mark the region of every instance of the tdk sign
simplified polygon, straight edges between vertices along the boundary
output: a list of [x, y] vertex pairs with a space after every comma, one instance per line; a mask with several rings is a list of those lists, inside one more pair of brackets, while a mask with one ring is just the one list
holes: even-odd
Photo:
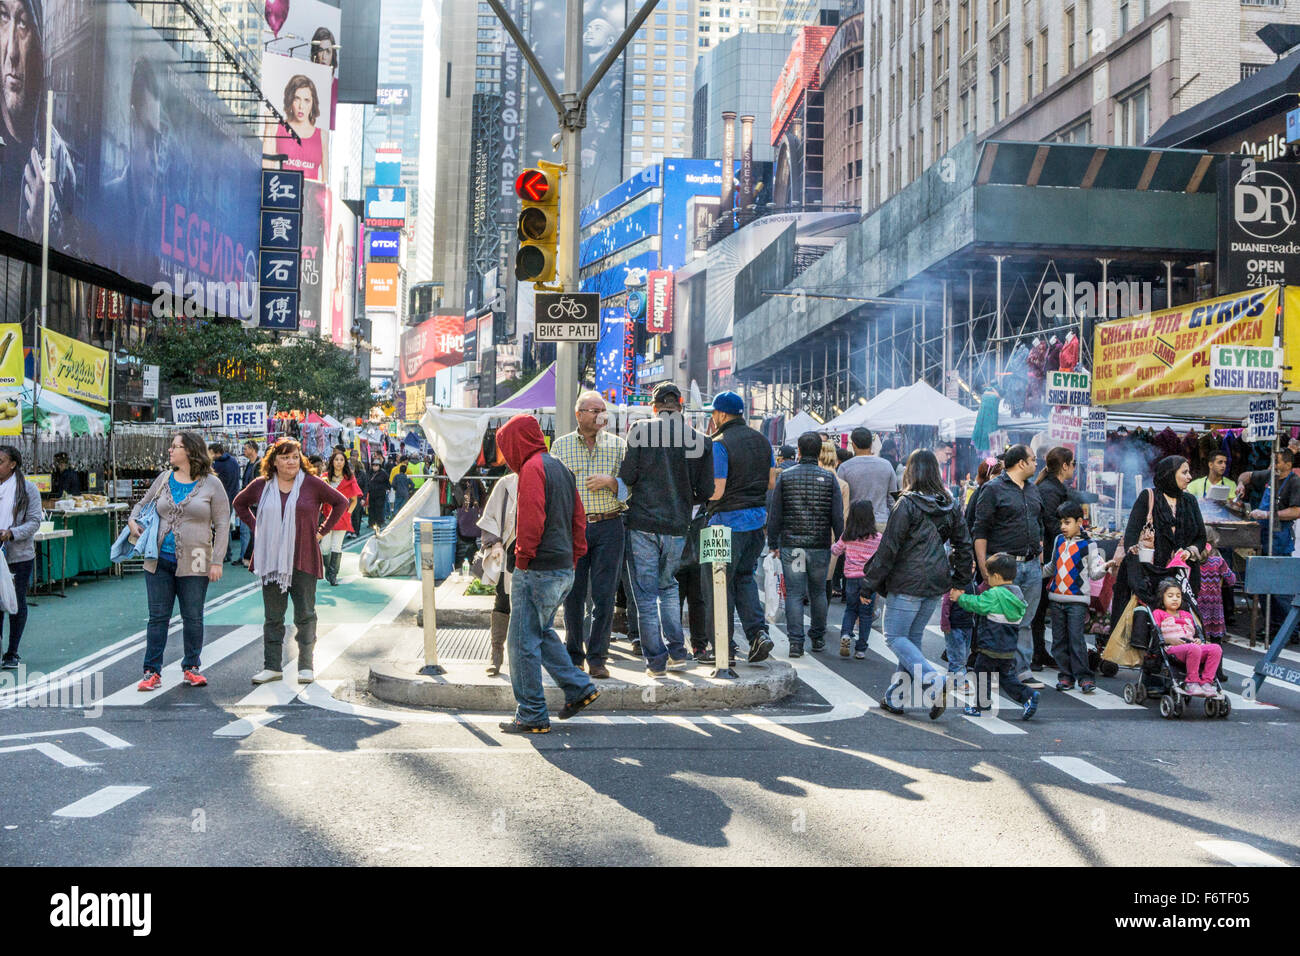
[[395, 260], [399, 257], [400, 233], [396, 232], [371, 232], [368, 238], [369, 242], [368, 255], [371, 260]]

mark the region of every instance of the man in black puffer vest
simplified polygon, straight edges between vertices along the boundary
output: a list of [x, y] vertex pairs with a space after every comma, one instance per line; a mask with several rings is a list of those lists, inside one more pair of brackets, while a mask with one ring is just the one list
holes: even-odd
[[842, 498], [835, 475], [817, 462], [823, 442], [819, 433], [807, 432], [798, 438], [799, 459], [796, 465], [779, 473], [772, 494], [772, 503], [767, 529], [768, 547], [781, 559], [786, 585], [786, 622], [791, 658], [802, 657], [804, 641], [803, 610], [805, 595], [810, 601], [811, 620], [808, 633], [814, 653], [823, 651], [828, 605], [826, 589], [831, 545], [843, 532]]

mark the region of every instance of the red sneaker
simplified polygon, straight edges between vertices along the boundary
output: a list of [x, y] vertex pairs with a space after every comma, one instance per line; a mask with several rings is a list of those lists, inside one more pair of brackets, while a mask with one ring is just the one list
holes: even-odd
[[196, 668], [186, 668], [183, 672], [183, 682], [188, 685], [194, 687], [205, 687], [208, 683], [207, 679]]
[[154, 672], [148, 672], [138, 685], [137, 690], [143, 692], [152, 691], [160, 688], [162, 683], [160, 675]]

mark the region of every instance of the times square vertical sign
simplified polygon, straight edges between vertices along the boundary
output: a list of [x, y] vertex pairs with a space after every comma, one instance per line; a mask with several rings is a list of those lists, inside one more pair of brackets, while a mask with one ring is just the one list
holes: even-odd
[[258, 327], [280, 331], [297, 331], [299, 324], [299, 298], [303, 189], [303, 176], [300, 171], [262, 170], [260, 207], [261, 211], [259, 264]]

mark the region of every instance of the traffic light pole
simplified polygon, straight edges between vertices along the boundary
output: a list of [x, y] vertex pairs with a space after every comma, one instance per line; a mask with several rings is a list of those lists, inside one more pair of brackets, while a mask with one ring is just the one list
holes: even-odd
[[[569, 91], [560, 96], [545, 69], [500, 0], [486, 0], [520, 51], [540, 86], [557, 112], [561, 133], [563, 171], [561, 175], [559, 257], [558, 277], [565, 292], [577, 292], [579, 288], [579, 231], [581, 156], [581, 134], [586, 122], [586, 107], [589, 97], [656, 6], [659, 0], [647, 0], [580, 89], [574, 89], [582, 79], [583, 0], [567, 0], [564, 75]], [[576, 427], [574, 410], [578, 391], [577, 342], [557, 342], [556, 375], [556, 435], [568, 433]]]

